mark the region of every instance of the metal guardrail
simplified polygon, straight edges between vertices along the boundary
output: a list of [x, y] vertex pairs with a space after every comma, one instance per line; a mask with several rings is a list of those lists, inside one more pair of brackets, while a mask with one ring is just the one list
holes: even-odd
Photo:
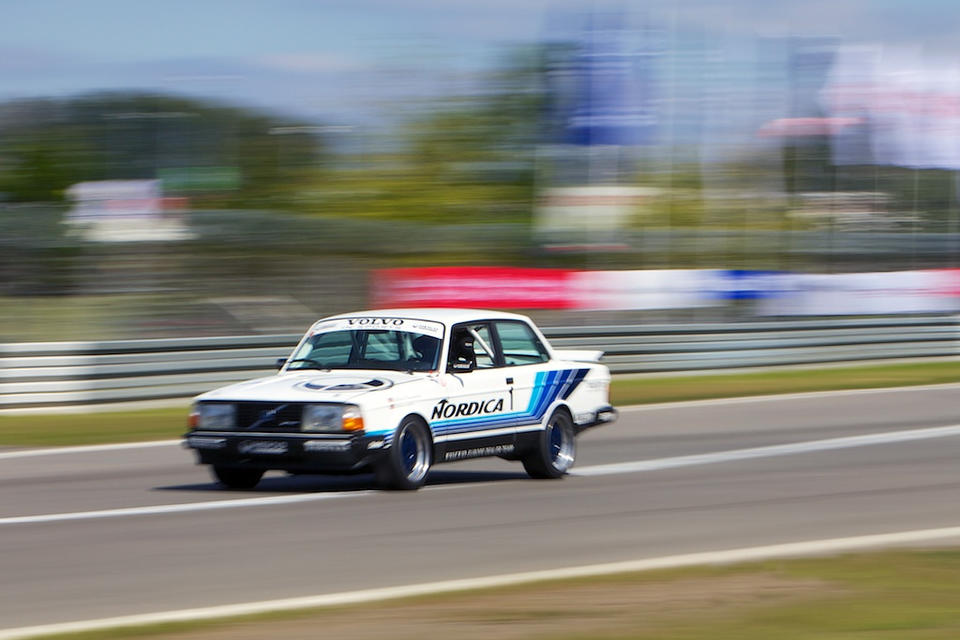
[[[605, 350], [604, 361], [614, 373], [635, 373], [840, 362], [915, 357], [943, 357], [960, 355], [960, 318], [953, 316], [920, 317], [607, 326], [549, 328], [544, 331], [555, 348], [585, 348]], [[0, 344], [0, 408], [24, 408], [188, 397], [224, 384], [270, 374], [276, 358], [285, 357], [300, 338], [298, 334], [201, 338]]]

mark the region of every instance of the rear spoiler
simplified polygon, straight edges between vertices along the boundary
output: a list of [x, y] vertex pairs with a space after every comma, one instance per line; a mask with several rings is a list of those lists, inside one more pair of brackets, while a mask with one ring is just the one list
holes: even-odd
[[559, 350], [554, 349], [554, 354], [558, 359], [579, 362], [599, 362], [604, 353], [602, 350], [567, 350], [563, 349]]

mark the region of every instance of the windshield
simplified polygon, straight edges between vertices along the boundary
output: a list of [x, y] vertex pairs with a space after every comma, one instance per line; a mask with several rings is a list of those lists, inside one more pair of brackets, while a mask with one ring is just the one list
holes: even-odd
[[286, 370], [311, 369], [371, 369], [405, 371], [433, 371], [438, 368], [442, 333], [442, 326], [417, 325], [430, 333], [423, 333], [410, 326], [394, 325], [389, 328], [344, 328], [342, 321], [332, 325], [315, 325], [312, 334], [301, 343], [288, 362]]

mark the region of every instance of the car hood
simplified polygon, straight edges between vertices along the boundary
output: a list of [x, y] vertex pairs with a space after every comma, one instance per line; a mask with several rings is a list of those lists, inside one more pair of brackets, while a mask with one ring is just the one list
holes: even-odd
[[411, 373], [375, 370], [327, 371], [307, 370], [306, 371], [288, 372], [238, 383], [216, 389], [198, 396], [197, 400], [263, 401], [278, 402], [351, 402], [364, 395], [395, 388], [396, 386], [427, 378], [427, 373]]

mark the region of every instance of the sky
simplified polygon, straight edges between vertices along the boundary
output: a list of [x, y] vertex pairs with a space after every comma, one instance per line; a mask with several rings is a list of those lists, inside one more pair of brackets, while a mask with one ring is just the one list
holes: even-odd
[[[387, 114], [394, 100], [469, 91], [479, 73], [492, 66], [509, 50], [545, 39], [559, 16], [594, 6], [597, 2], [569, 0], [334, 0], [167, 0], [151, 2], [135, 0], [0, 0], [0, 100], [27, 97], [69, 95], [99, 90], [141, 89], [210, 97], [229, 102], [252, 105], [321, 122], [346, 124]], [[804, 2], [765, 0], [657, 0], [642, 2], [619, 2], [631, 10], [648, 12], [675, 28], [719, 31], [735, 37], [755, 35], [836, 35], [854, 42], [878, 42], [918, 48], [947, 57], [960, 55], [960, 4], [953, 0], [811, 0]]]

